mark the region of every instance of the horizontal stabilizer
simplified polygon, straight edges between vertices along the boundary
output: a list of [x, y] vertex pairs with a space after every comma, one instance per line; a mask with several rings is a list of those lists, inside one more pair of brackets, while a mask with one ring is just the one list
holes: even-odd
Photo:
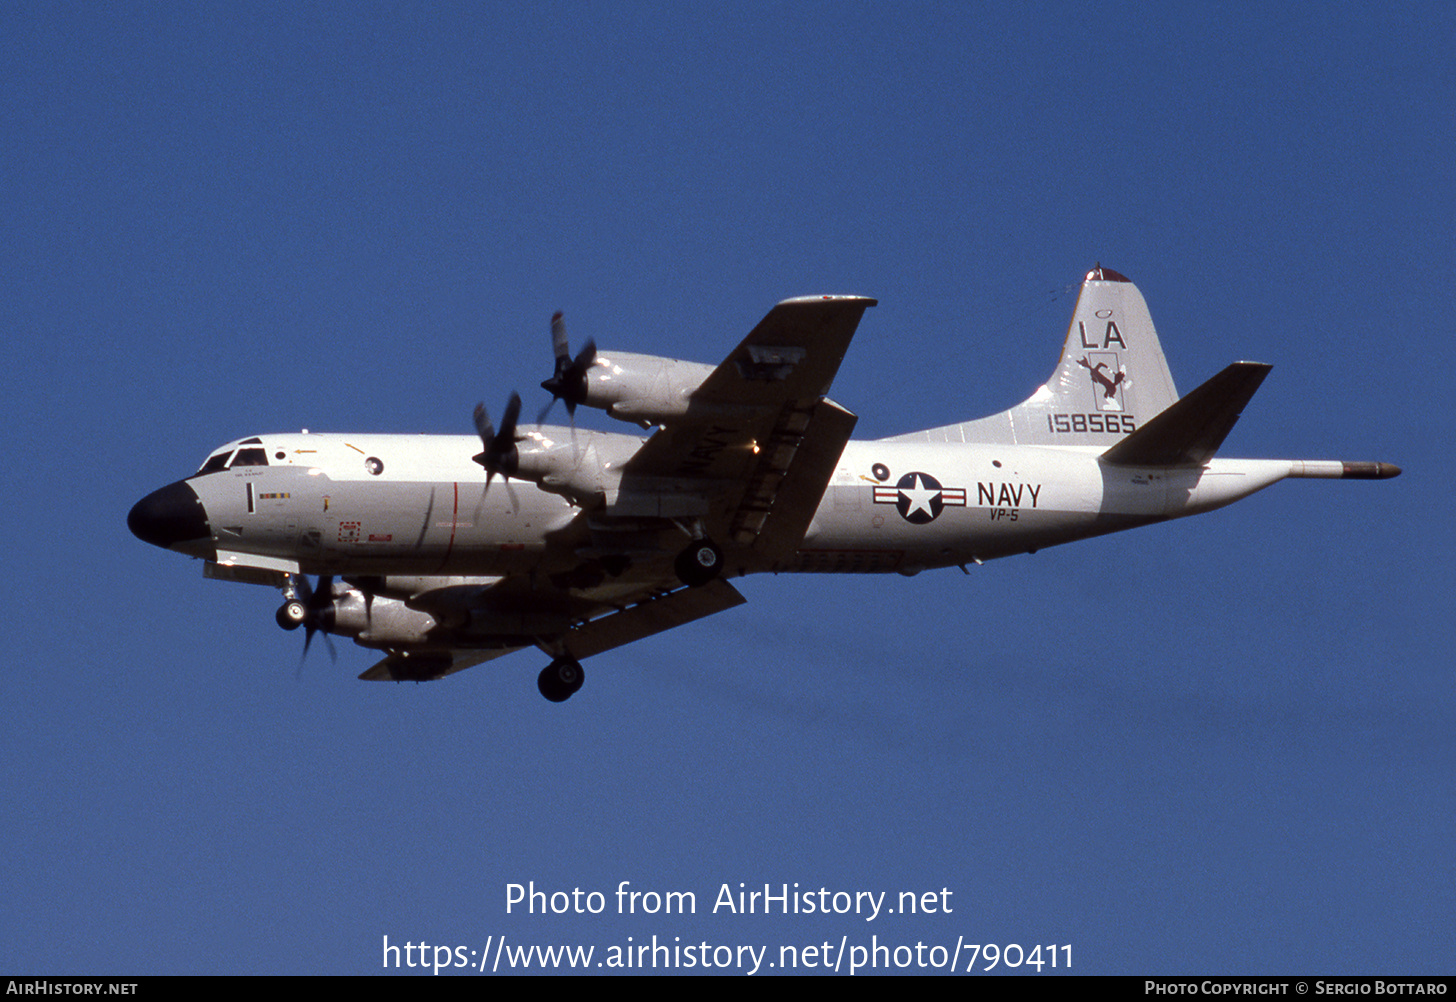
[[1235, 362], [1172, 404], [1104, 453], [1101, 461], [1114, 465], [1148, 467], [1181, 467], [1200, 466], [1213, 457], [1272, 367], [1264, 363]]

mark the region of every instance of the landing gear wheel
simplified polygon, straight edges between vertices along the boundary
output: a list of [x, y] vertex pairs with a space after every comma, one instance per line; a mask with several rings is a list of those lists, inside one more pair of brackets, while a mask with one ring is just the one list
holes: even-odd
[[559, 658], [550, 663], [538, 676], [538, 689], [547, 700], [554, 702], [563, 702], [580, 689], [584, 681], [584, 672], [580, 663], [570, 658]]
[[722, 570], [724, 558], [721, 550], [708, 539], [693, 541], [675, 560], [675, 570], [681, 580], [689, 586], [698, 587], [705, 585], [718, 576]]
[[303, 624], [307, 614], [304, 603], [296, 599], [285, 602], [277, 611], [275, 617], [278, 624], [284, 630], [294, 630]]

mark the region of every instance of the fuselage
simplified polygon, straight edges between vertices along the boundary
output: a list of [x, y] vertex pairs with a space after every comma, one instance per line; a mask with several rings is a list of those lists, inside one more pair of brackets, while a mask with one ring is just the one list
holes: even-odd
[[[492, 576], [570, 571], [593, 547], [592, 513], [527, 481], [498, 478], [488, 487], [482, 469], [471, 460], [480, 442], [469, 436], [306, 434], [261, 435], [217, 449], [197, 474], [144, 498], [132, 512], [132, 530], [145, 539], [211, 560], [303, 573]], [[911, 572], [996, 558], [1222, 506], [1291, 474], [1289, 461], [1214, 460], [1196, 469], [1144, 469], [1108, 466], [1094, 448], [860, 441], [847, 444], [795, 556], [770, 567], [755, 563], [750, 548], [729, 549], [727, 571]], [[641, 437], [577, 431], [579, 449], [602, 443], [629, 450]], [[654, 533], [672, 535], [671, 530], [645, 527], [636, 542], [649, 551]], [[664, 555], [681, 545], [659, 540]], [[547, 428], [564, 442], [573, 432]]]

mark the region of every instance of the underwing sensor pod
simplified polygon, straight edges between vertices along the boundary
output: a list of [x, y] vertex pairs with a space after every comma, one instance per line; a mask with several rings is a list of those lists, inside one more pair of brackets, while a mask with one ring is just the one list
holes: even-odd
[[[1271, 367], [1237, 361], [1180, 397], [1142, 295], [1124, 276], [1099, 266], [1086, 275], [1055, 372], [1028, 400], [1000, 414], [878, 440], [851, 440], [857, 417], [826, 395], [862, 316], [876, 301], [858, 296], [814, 296], [781, 301], [718, 366], [597, 348], [591, 340], [573, 357], [560, 313], [551, 320], [555, 370], [541, 385], [551, 396], [534, 426], [520, 426], [521, 398], [513, 393], [496, 424], [483, 404], [475, 409], [474, 435], [276, 434], [245, 438], [215, 449], [196, 473], [145, 496], [128, 515], [130, 530], [145, 542], [203, 559], [207, 577], [278, 587], [284, 597], [275, 619], [286, 629], [304, 628], [305, 653], [316, 634], [344, 636], [383, 654], [361, 679], [429, 681], [531, 646], [549, 656], [537, 686], [550, 701], [565, 701], [583, 685], [583, 659], [745, 602], [729, 579], [759, 572], [902, 573], [966, 565], [1219, 508], [1286, 478], [1388, 479], [1401, 471], [1388, 463], [1220, 458], [1217, 452]], [[574, 415], [581, 404], [642, 427], [631, 435], [577, 429]], [[566, 428], [543, 423], [558, 399], [569, 413]]]

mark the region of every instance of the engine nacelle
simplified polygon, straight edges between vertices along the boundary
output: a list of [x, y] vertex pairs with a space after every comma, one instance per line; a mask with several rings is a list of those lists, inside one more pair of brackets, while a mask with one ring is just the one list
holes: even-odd
[[394, 646], [425, 643], [430, 632], [436, 628], [437, 622], [431, 614], [409, 608], [400, 600], [378, 595], [368, 598], [358, 588], [351, 588], [347, 594], [335, 597], [333, 604], [334, 622], [329, 632], [354, 638], [364, 644], [378, 646]]
[[713, 366], [662, 357], [625, 352], [611, 351], [598, 354], [586, 375], [587, 390], [585, 404], [605, 411], [613, 417], [648, 427], [654, 424], [668, 423], [686, 413], [690, 396], [714, 370]]
[[[343, 594], [336, 592], [325, 629], [331, 633], [350, 637], [365, 645], [379, 647], [418, 647], [478, 638], [521, 637], [520, 644], [530, 643], [530, 636], [569, 630], [577, 614], [567, 610], [538, 608], [529, 602], [524, 605], [488, 601], [488, 590], [502, 579], [495, 577], [443, 577], [391, 576], [361, 579], [359, 583], [370, 589], [368, 595], [355, 585]], [[411, 605], [428, 606], [428, 612]]]
[[517, 442], [517, 466], [510, 476], [536, 483], [541, 489], [568, 497], [585, 509], [598, 507], [620, 484], [622, 466], [641, 448], [641, 440], [628, 436], [581, 431], [559, 442], [540, 430], [524, 431]]

